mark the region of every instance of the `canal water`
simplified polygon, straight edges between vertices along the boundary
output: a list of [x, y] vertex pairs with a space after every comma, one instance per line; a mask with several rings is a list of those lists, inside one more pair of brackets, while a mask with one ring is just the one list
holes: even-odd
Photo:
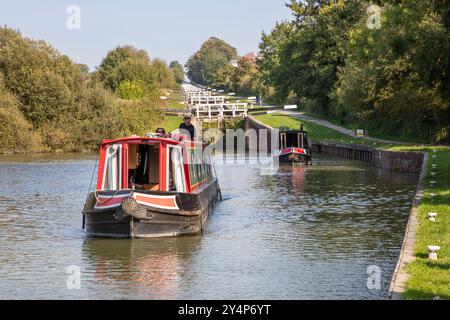
[[[410, 207], [418, 180], [417, 175], [395, 173], [379, 170], [364, 163], [321, 156], [316, 156], [312, 167], [282, 167], [276, 175], [261, 175], [258, 166], [229, 165], [216, 167], [224, 198], [210, 218], [204, 236], [171, 239], [109, 240], [87, 238], [81, 228], [81, 212], [95, 163], [95, 155], [0, 156], [0, 299], [281, 299], [381, 299], [385, 297], [400, 249]], [[76, 275], [79, 269], [81, 278], [80, 289], [73, 289], [70, 275]]]

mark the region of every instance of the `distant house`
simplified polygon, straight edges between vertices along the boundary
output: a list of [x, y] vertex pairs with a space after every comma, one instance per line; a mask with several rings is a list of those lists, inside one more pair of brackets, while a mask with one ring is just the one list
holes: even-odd
[[251, 52], [243, 56], [238, 60], [231, 60], [228, 64], [236, 68], [239, 67], [239, 61], [243, 59], [244, 60], [253, 64], [256, 64], [257, 60], [261, 60], [262, 58], [262, 54], [260, 53], [256, 54], [253, 52]]
[[247, 54], [242, 57], [244, 59], [248, 61], [248, 62], [255, 63], [257, 58], [256, 54], [253, 52], [251, 52]]

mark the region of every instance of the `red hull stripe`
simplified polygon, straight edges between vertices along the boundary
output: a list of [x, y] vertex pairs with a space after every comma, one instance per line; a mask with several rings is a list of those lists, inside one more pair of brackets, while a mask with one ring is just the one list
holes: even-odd
[[295, 153], [302, 154], [306, 154], [305, 150], [300, 148], [294, 148], [293, 151]]
[[281, 150], [280, 155], [284, 155], [293, 153], [302, 154], [306, 154], [306, 151], [304, 149], [300, 148], [286, 148]]
[[125, 195], [121, 195], [112, 197], [110, 196], [98, 196], [98, 200], [95, 205], [94, 209], [104, 209], [117, 207], [121, 204], [124, 199], [130, 196], [129, 194]]
[[176, 202], [176, 196], [164, 196], [150, 195], [138, 194], [134, 194], [133, 196], [139, 204], [145, 205], [146, 206], [158, 208], [162, 209], [175, 210], [179, 210], [179, 208]]

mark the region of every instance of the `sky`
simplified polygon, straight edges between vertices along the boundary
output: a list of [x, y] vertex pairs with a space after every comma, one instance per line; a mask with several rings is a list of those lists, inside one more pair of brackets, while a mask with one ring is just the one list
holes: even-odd
[[[184, 64], [191, 55], [200, 48], [201, 44], [211, 36], [216, 36], [236, 47], [240, 55], [253, 51], [257, 53], [262, 31], [270, 32], [276, 22], [292, 18], [290, 11], [285, 5], [288, 0], [169, 0], [43, 0], [36, 1], [28, 0], [0, 0], [0, 25], [18, 29], [26, 37], [47, 41], [62, 53], [71, 57], [75, 62], [87, 64], [91, 70], [98, 66], [108, 51], [119, 45], [131, 45], [147, 51], [151, 58], [162, 58], [168, 62], [177, 60]], [[80, 8], [80, 20], [74, 20], [74, 11], [66, 12], [71, 4]], [[67, 28], [68, 20], [73, 29]], [[79, 29], [72, 27], [77, 27], [77, 21], [80, 21]]]

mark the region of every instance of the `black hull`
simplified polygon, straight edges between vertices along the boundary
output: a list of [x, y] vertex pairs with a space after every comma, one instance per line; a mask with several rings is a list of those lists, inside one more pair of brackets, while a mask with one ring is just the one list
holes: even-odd
[[289, 154], [280, 155], [279, 158], [279, 163], [282, 164], [298, 164], [311, 165], [312, 163], [312, 159], [311, 155], [307, 155], [294, 153], [287, 153]]
[[[176, 203], [180, 210], [174, 211], [143, 206], [145, 218], [133, 216], [123, 216], [123, 209], [121, 205], [113, 208], [97, 209], [95, 207], [96, 201], [94, 192], [90, 194], [84, 212], [84, 225], [87, 235], [95, 237], [122, 238], [153, 238], [200, 235], [209, 215], [214, 209], [216, 204], [219, 199], [220, 190], [217, 182], [213, 182], [198, 193], [196, 194], [142, 191], [138, 194], [155, 195], [159, 196], [163, 195], [176, 196]], [[130, 193], [130, 190], [125, 190], [118, 193], [118, 195]], [[101, 192], [101, 195], [107, 196], [108, 192]], [[108, 193], [114, 196], [114, 191]]]

